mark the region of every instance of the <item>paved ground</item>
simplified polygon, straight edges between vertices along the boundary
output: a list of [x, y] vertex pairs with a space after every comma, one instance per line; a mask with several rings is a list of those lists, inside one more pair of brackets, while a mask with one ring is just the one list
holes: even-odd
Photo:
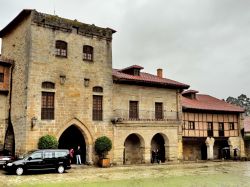
[[169, 186], [200, 186], [199, 183], [203, 186], [250, 186], [250, 162], [205, 162], [203, 163], [188, 163], [151, 165], [122, 166], [118, 166], [107, 168], [100, 168], [89, 166], [79, 166], [73, 165], [72, 168], [63, 174], [43, 172], [18, 176], [6, 174], [3, 170], [0, 170], [0, 186], [45, 186], [56, 186], [54, 185], [63, 186], [86, 186], [83, 184], [88, 184], [95, 183], [95, 186], [116, 186], [122, 184], [127, 184], [125, 186], [148, 186], [143, 183], [152, 184], [156, 184], [156, 186], [165, 186], [165, 184], [173, 184]]

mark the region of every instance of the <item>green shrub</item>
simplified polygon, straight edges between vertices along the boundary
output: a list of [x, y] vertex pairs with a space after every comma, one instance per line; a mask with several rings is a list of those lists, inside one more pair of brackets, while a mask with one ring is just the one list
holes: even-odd
[[39, 149], [57, 149], [58, 147], [58, 142], [56, 138], [54, 136], [50, 135], [46, 135], [44, 136], [43, 136], [39, 139], [38, 146]]
[[98, 155], [103, 158], [105, 158], [106, 155], [108, 151], [110, 151], [112, 147], [112, 143], [111, 141], [108, 137], [104, 136], [97, 138], [95, 142], [95, 150]]

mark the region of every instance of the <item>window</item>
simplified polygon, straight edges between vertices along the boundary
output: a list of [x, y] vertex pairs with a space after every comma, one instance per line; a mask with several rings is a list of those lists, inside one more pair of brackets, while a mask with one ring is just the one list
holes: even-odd
[[0, 82], [4, 82], [4, 73], [0, 73]]
[[140, 76], [140, 70], [138, 69], [134, 69], [134, 76]]
[[208, 122], [207, 125], [207, 136], [209, 137], [213, 137], [213, 123], [212, 122]]
[[45, 152], [44, 154], [44, 158], [53, 158], [53, 152]]
[[35, 153], [30, 156], [32, 159], [42, 159], [42, 153], [40, 151], [39, 153]]
[[55, 154], [55, 158], [58, 158], [67, 156], [67, 152], [60, 151], [56, 151]]
[[93, 120], [97, 121], [101, 121], [103, 118], [102, 102], [103, 98], [102, 96], [94, 95], [93, 96], [93, 117], [92, 115]]
[[156, 102], [155, 105], [155, 119], [163, 119], [163, 103]]
[[57, 40], [56, 43], [56, 56], [65, 57], [67, 57], [67, 43], [63, 41]]
[[139, 118], [138, 109], [138, 101], [130, 101], [129, 104], [129, 119], [138, 119]]
[[41, 115], [41, 119], [47, 119], [51, 120], [54, 119], [54, 93], [52, 92], [42, 92], [42, 104]]
[[219, 136], [224, 136], [224, 123], [221, 123], [220, 121], [219, 126]]
[[193, 121], [188, 121], [188, 129], [190, 130], [194, 130], [195, 128], [195, 122]]
[[94, 87], [93, 88], [93, 92], [98, 92], [102, 93], [103, 92], [103, 88], [98, 86]]
[[92, 61], [93, 61], [93, 47], [92, 46], [84, 45], [83, 48], [83, 60]]
[[42, 88], [49, 89], [54, 89], [55, 88], [55, 84], [51, 82], [43, 82], [42, 84]]
[[234, 123], [229, 123], [229, 130], [235, 130]]

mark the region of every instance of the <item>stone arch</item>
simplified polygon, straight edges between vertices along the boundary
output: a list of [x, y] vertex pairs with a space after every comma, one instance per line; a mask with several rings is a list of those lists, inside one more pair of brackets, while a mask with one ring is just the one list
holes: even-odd
[[[82, 140], [83, 141], [78, 144], [82, 146], [82, 152], [86, 153], [83, 156], [82, 154], [83, 161], [86, 161], [86, 163], [91, 164], [92, 164], [92, 160], [93, 144], [93, 138], [90, 132], [86, 126], [81, 122], [77, 119], [74, 119], [70, 121], [59, 130], [56, 136], [56, 137], [59, 141], [60, 144], [60, 138], [63, 136], [69, 137], [69, 133], [72, 132], [72, 133], [76, 133], [78, 140]], [[77, 144], [74, 148], [76, 149]], [[81, 137], [82, 135], [83, 139]], [[67, 147], [62, 147], [65, 148]]]
[[[164, 162], [169, 159], [169, 140], [167, 136], [163, 133], [159, 132], [161, 133], [155, 133], [151, 139], [151, 162], [152, 162], [156, 161], [156, 157], [154, 156], [158, 155], [157, 156], [161, 162]], [[157, 149], [158, 151], [159, 152], [155, 153]]]
[[145, 142], [142, 136], [136, 133], [132, 133], [128, 135], [124, 141], [124, 146], [123, 159], [123, 163], [126, 164], [137, 164], [144, 163], [145, 151]]

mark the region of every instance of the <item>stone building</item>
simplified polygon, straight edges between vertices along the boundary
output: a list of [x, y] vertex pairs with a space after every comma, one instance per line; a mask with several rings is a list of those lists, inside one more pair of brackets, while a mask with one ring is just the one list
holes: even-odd
[[194, 160], [201, 159], [205, 160], [210, 159], [228, 159], [234, 157], [234, 150], [237, 150], [237, 155], [243, 157], [245, 156], [244, 147], [244, 143], [242, 137], [241, 130], [243, 127], [243, 117], [244, 109], [235, 105], [229, 104], [224, 101], [218, 99], [208, 95], [198, 94], [198, 92], [194, 90], [188, 90], [182, 93], [183, 120], [182, 129], [182, 141], [183, 151], [182, 155], [184, 160]]
[[[96, 158], [93, 147], [95, 139], [103, 135], [109, 136], [113, 143], [113, 148], [109, 153], [112, 162], [118, 164], [146, 163], [151, 161], [151, 151], [158, 149], [162, 161], [178, 159], [178, 144], [182, 134], [178, 133], [181, 124], [182, 115], [181, 106], [181, 92], [190, 86], [163, 77], [160, 68], [157, 76], [141, 72], [142, 67], [136, 65], [120, 70], [112, 69], [112, 34], [116, 32], [109, 28], [103, 28], [74, 21], [38, 12], [34, 10], [24, 10], [0, 32], [2, 40], [2, 55], [10, 59], [14, 60], [15, 64], [12, 69], [11, 79], [12, 85], [9, 92], [10, 100], [10, 115], [8, 116], [7, 108], [3, 109], [7, 112], [0, 119], [2, 128], [8, 123], [12, 133], [7, 133], [6, 140], [14, 137], [15, 144], [10, 144], [17, 155], [37, 147], [38, 139], [42, 136], [48, 134], [54, 135], [59, 141], [59, 148], [74, 148], [80, 144], [83, 153], [82, 158], [84, 163], [92, 163]], [[8, 97], [4, 96], [0, 102], [8, 102]], [[9, 141], [5, 141], [5, 145], [9, 145]], [[1, 133], [0, 137], [5, 136]]]
[[246, 157], [249, 161], [250, 159], [250, 118], [249, 116], [245, 116], [244, 121], [244, 135], [245, 149]]

